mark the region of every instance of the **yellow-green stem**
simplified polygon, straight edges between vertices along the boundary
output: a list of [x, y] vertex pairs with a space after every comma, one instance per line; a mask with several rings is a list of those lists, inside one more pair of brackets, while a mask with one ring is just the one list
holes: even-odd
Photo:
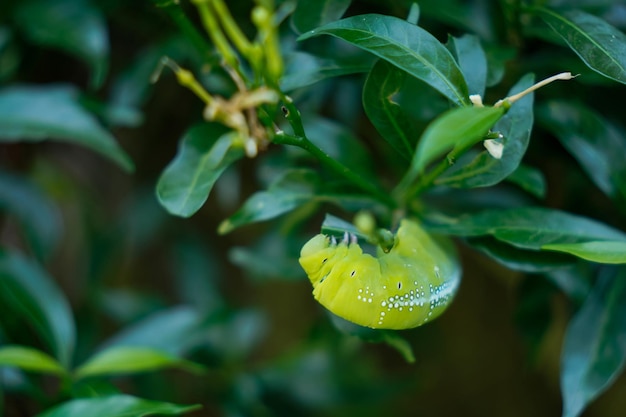
[[250, 42], [243, 33], [233, 18], [229, 10], [223, 1], [224, 0], [209, 0], [209, 2], [213, 7], [218, 18], [223, 27], [225, 32], [229, 37], [232, 42], [242, 55], [246, 56], [247, 59], [250, 60], [250, 54], [252, 46]]
[[326, 166], [345, 178], [359, 188], [363, 190], [382, 203], [391, 208], [395, 208], [396, 204], [394, 200], [385, 192], [379, 189], [370, 182], [354, 172], [347, 167], [337, 161], [314, 144], [307, 138], [303, 136], [290, 135], [283, 132], [279, 132], [274, 137], [272, 143], [290, 145], [299, 147], [310, 153]]
[[227, 64], [234, 68], [239, 68], [239, 62], [236, 55], [221, 29], [207, 1], [208, 0], [193, 0], [200, 14], [201, 20], [209, 36]]
[[213, 103], [214, 99], [206, 90], [195, 78], [191, 72], [183, 68], [167, 57], [163, 57], [160, 63], [162, 67], [166, 66], [172, 70], [175, 74], [179, 83], [184, 87], [189, 89], [204, 102], [208, 105]]

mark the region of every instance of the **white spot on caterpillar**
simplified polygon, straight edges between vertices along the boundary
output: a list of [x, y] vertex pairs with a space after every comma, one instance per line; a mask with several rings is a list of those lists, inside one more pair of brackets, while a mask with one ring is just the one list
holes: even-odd
[[380, 314], [380, 316], [384, 317], [386, 313], [383, 311], [381, 311]]
[[361, 293], [363, 292], [363, 289], [360, 289], [358, 290], [360, 294]]
[[386, 306], [386, 302], [384, 301], [382, 301], [381, 306], [384, 307]]
[[372, 303], [372, 298], [369, 298], [368, 301], [370, 303]]

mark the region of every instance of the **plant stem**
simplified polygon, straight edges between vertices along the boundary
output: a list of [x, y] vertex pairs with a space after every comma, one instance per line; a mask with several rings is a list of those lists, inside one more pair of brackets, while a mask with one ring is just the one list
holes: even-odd
[[454, 158], [451, 154], [443, 160], [433, 169], [425, 175], [412, 187], [405, 193], [404, 201], [408, 201], [413, 197], [432, 185], [437, 177], [439, 176], [447, 169], [451, 166]]
[[167, 57], [162, 57], [160, 63], [160, 65], [152, 76], [152, 82], [155, 82], [159, 78], [162, 67], [168, 67], [174, 72], [180, 85], [189, 89], [207, 105], [213, 104], [214, 99], [195, 78], [191, 72], [185, 69], [181, 68], [178, 64]]
[[300, 113], [296, 106], [293, 104], [293, 100], [288, 96], [283, 93], [278, 88], [277, 90], [281, 96], [281, 99], [284, 104], [283, 111], [284, 111], [284, 115], [293, 130], [295, 135], [301, 137], [306, 137], [306, 136]]
[[225, 32], [238, 50], [245, 56], [249, 56], [248, 55], [252, 46], [235, 21], [223, 0], [210, 0], [209, 2], [213, 7], [219, 20], [223, 27]]
[[224, 60], [224, 62], [234, 68], [239, 68], [239, 62], [236, 55], [221, 29], [209, 5], [207, 0], [193, 0], [200, 14], [201, 20], [209, 36], [217, 49], [221, 54]]
[[290, 145], [299, 147], [307, 151], [316, 157], [320, 161], [337, 173], [350, 181], [363, 190], [368, 192], [378, 200], [391, 208], [395, 208], [397, 204], [393, 198], [388, 194], [379, 189], [365, 179], [331, 157], [315, 145], [307, 138], [299, 111], [293, 103], [292, 99], [278, 90], [284, 104], [285, 116], [294, 132], [294, 135], [289, 135], [283, 132], [277, 133], [272, 140], [273, 143]]
[[390, 208], [395, 208], [396, 203], [389, 195], [372, 184], [345, 166], [334, 159], [310, 141], [306, 136], [296, 135], [290, 135], [283, 132], [279, 132], [274, 137], [272, 143], [290, 145], [299, 147], [310, 153], [328, 167], [351, 182], [358, 187], [370, 194]]

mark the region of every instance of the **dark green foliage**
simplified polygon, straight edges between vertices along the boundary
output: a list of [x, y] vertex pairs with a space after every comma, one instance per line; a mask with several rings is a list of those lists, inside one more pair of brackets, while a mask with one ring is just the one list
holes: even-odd
[[[99, 417], [164, 415], [279, 416], [481, 415], [562, 417], [625, 415], [623, 369], [626, 362], [626, 131], [623, 102], [626, 91], [626, 42], [622, 3], [615, 1], [461, 1], [239, 0], [176, 1], [10, 0], [0, 2], [0, 416]], [[448, 311], [432, 323], [407, 332], [375, 331], [322, 312], [297, 261], [301, 245], [320, 230], [341, 240], [345, 230], [357, 236], [369, 251], [394, 245], [392, 232], [405, 216], [420, 220], [432, 233], [454, 236], [459, 246], [464, 273], [460, 292]], [[569, 70], [578, 78], [565, 77], [518, 98], [536, 82]]]

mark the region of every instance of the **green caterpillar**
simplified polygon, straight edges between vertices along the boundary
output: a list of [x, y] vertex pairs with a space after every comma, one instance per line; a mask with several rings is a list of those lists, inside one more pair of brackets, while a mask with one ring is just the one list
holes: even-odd
[[334, 314], [359, 325], [377, 329], [406, 329], [419, 326], [439, 316], [448, 306], [455, 294], [460, 282], [460, 270], [454, 249], [449, 241], [437, 242], [414, 221], [405, 219], [401, 223], [396, 235], [393, 247], [386, 254], [379, 247], [377, 258], [363, 252], [354, 235], [345, 234], [343, 240], [338, 242], [332, 237], [320, 234], [309, 240], [302, 248], [299, 262], [312, 282], [314, 298]]

